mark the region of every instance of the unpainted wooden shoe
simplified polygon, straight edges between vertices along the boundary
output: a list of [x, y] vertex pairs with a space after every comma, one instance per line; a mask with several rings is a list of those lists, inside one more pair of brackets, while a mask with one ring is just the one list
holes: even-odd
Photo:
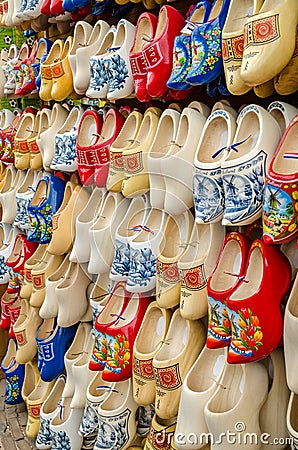
[[41, 378], [39, 382], [34, 389], [29, 395], [26, 402], [28, 410], [28, 418], [26, 428], [26, 436], [30, 438], [36, 438], [40, 427], [40, 412], [42, 405], [47, 398], [51, 391], [54, 385], [55, 381], [49, 382], [44, 382]]
[[25, 364], [33, 359], [37, 352], [37, 346], [35, 338], [37, 330], [40, 325], [42, 320], [38, 313], [38, 309], [30, 306], [28, 300], [23, 299], [20, 314], [13, 328], [18, 346], [16, 357], [16, 361], [21, 364]]

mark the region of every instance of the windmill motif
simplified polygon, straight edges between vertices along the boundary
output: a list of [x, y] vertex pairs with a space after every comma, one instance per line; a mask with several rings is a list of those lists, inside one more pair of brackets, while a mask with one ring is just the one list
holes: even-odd
[[208, 179], [205, 177], [203, 177], [200, 181], [198, 178], [198, 185], [197, 183], [198, 191], [198, 195], [201, 196], [207, 196], [209, 190], [207, 186], [205, 186], [206, 180], [208, 183]]
[[274, 193], [268, 185], [268, 189], [270, 194], [269, 200], [270, 208], [275, 211], [276, 211], [280, 208], [277, 207], [281, 206], [281, 203], [278, 198], [277, 198], [280, 193], [280, 191], [279, 190], [275, 190]]
[[220, 321], [219, 318], [219, 312], [217, 310], [219, 309], [219, 305], [217, 304], [213, 305], [210, 305], [210, 321], [213, 323], [218, 325]]
[[238, 196], [237, 192], [239, 191], [239, 188], [235, 186], [234, 182], [235, 176], [233, 175], [229, 178], [231, 179], [227, 181], [227, 185], [228, 195], [230, 195], [232, 197], [236, 197]]

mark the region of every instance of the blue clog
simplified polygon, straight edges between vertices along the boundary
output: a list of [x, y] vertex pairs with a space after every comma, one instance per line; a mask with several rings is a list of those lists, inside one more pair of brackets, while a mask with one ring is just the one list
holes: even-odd
[[52, 381], [61, 374], [63, 373], [65, 367], [64, 364], [64, 356], [74, 337], [77, 329], [78, 324], [65, 328], [59, 327], [57, 324], [57, 320], [56, 318], [51, 321], [50, 326], [51, 330], [47, 332], [47, 326], [49, 321], [43, 321], [36, 334], [36, 340], [38, 348], [38, 366], [40, 369], [40, 375], [42, 380], [46, 382]]
[[27, 240], [41, 243], [42, 245], [50, 242], [52, 234], [52, 218], [59, 208], [63, 200], [65, 185], [66, 185], [65, 181], [58, 177], [53, 175], [48, 176], [44, 176], [39, 182], [35, 191], [35, 193], [28, 207], [29, 219], [30, 223], [27, 234]]
[[9, 339], [5, 355], [1, 363], [1, 368], [4, 374], [6, 381], [5, 403], [8, 405], [13, 405], [18, 404], [24, 402], [21, 394], [25, 373], [25, 364], [18, 364], [15, 358], [16, 350], [16, 343], [14, 339]]
[[185, 90], [191, 88], [190, 84], [186, 81], [186, 77], [190, 70], [192, 62], [191, 53], [191, 36], [194, 29], [201, 24], [207, 21], [211, 12], [212, 4], [207, 0], [202, 0], [195, 5], [186, 19], [186, 23], [179, 36], [176, 37], [174, 41], [173, 58], [173, 63], [172, 72], [167, 84], [168, 88], [179, 90]]
[[[191, 37], [191, 45], [192, 65], [186, 77], [186, 82], [192, 85], [196, 85], [207, 84], [214, 80], [223, 72], [222, 45], [222, 31], [227, 15], [231, 0], [215, 0], [207, 22], [198, 25], [193, 31]], [[217, 13], [219, 5], [221, 5], [219, 13], [214, 18], [215, 10]]]

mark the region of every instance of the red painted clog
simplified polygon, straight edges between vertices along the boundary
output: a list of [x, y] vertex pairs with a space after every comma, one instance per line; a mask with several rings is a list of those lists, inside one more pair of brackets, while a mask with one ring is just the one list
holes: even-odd
[[232, 337], [228, 352], [227, 362], [231, 364], [236, 363], [242, 364], [259, 360], [269, 355], [278, 345], [282, 337], [283, 323], [280, 307], [281, 300], [290, 288], [291, 276], [291, 266], [285, 255], [275, 246], [266, 244], [261, 240], [255, 240], [250, 249], [244, 274], [237, 287], [232, 294], [228, 296], [226, 301], [228, 312], [232, 325]]
[[126, 292], [125, 283], [119, 281], [115, 286], [106, 303], [103, 309], [97, 317], [94, 324], [94, 331], [95, 337], [94, 346], [89, 364], [89, 369], [94, 371], [103, 370], [107, 361], [108, 345], [108, 339], [106, 335], [106, 331], [108, 327], [122, 319], [122, 315], [128, 304], [131, 294]]
[[113, 382], [124, 381], [132, 376], [132, 355], [134, 342], [144, 317], [145, 312], [151, 301], [151, 298], [142, 297], [141, 294], [134, 293], [129, 302], [121, 317], [105, 330], [108, 340], [108, 352], [107, 359], [102, 376], [102, 380]]
[[94, 180], [95, 184], [99, 187], [106, 187], [106, 183], [108, 175], [110, 163], [110, 147], [118, 135], [125, 121], [124, 115], [112, 108], [105, 114], [104, 121], [102, 126], [101, 135], [96, 144], [96, 148], [94, 154], [95, 158], [94, 171]]
[[7, 291], [2, 295], [1, 302], [1, 313], [0, 324], [0, 328], [5, 330], [9, 330], [11, 322], [10, 309], [17, 302], [19, 297], [18, 293], [12, 294], [7, 293]]
[[297, 145], [298, 123], [298, 114], [292, 120], [286, 130], [270, 165], [264, 189], [263, 204], [263, 238], [265, 243], [278, 244], [285, 243], [297, 237], [298, 231], [298, 156]]
[[185, 20], [178, 10], [165, 4], [160, 10], [157, 23], [156, 32], [153, 40], [144, 46], [143, 51], [143, 55], [148, 72], [146, 89], [149, 95], [154, 98], [162, 96], [167, 90], [166, 84], [171, 74], [172, 67], [174, 39], [178, 35], [185, 24]]
[[6, 262], [7, 266], [11, 267], [13, 271], [19, 273], [24, 274], [24, 266], [26, 261], [30, 258], [37, 248], [38, 244], [35, 242], [31, 242], [27, 241], [26, 236], [21, 234], [17, 234], [14, 245], [11, 253]]
[[209, 348], [221, 348], [229, 345], [231, 338], [231, 324], [226, 306], [226, 299], [232, 294], [239, 284], [245, 269], [247, 257], [251, 243], [250, 239], [244, 235], [236, 232], [232, 232], [227, 235], [224, 241], [214, 269], [208, 280], [207, 286], [208, 296], [208, 329], [206, 345]]
[[143, 53], [143, 49], [147, 42], [153, 40], [156, 31], [157, 19], [153, 14], [146, 12], [141, 14], [137, 22], [133, 46], [130, 51], [129, 58], [133, 76], [135, 93], [137, 98], [140, 102], [148, 102], [151, 98], [146, 89], [147, 79], [147, 68], [145, 59]]

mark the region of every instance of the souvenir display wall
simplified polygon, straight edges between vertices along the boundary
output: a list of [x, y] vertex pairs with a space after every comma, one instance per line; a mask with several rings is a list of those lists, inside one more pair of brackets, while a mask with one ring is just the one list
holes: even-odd
[[8, 332], [1, 368], [6, 380], [5, 403], [10, 406], [25, 402], [28, 415], [26, 434], [39, 449], [67, 450], [184, 449], [263, 449], [266, 444], [278, 449], [298, 448], [298, 351], [297, 258], [298, 216], [298, 0], [202, 0], [197, 3], [156, 0], [62, 0], [4, 0], [0, 5], [0, 22], [11, 38], [7, 44], [0, 39], [0, 241], [1, 329]]

